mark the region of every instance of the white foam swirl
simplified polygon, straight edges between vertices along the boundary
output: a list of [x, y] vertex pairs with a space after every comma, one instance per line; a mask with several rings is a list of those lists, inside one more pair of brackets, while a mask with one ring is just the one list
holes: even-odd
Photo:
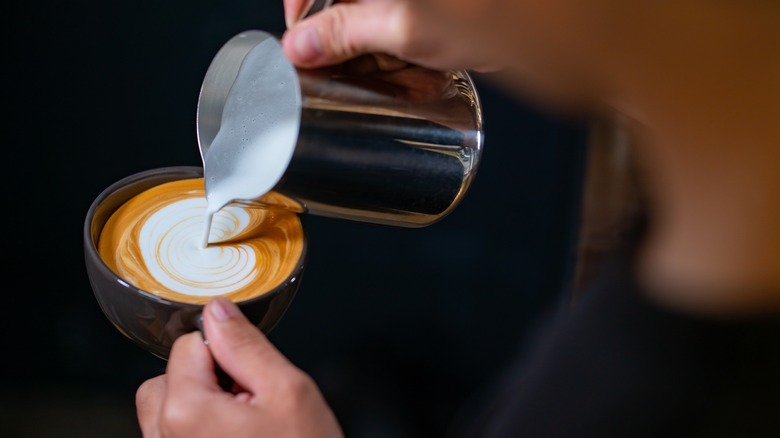
[[[249, 245], [237, 244], [226, 246], [211, 245], [202, 249], [203, 222], [208, 203], [202, 198], [191, 198], [174, 202], [162, 208], [149, 217], [142, 227], [138, 244], [145, 264], [150, 274], [160, 283], [173, 291], [192, 296], [212, 296], [225, 294], [238, 290], [253, 281], [257, 275], [255, 253]], [[242, 208], [227, 206], [214, 215], [209, 239], [211, 243], [229, 240], [243, 231], [250, 224], [250, 217]]]

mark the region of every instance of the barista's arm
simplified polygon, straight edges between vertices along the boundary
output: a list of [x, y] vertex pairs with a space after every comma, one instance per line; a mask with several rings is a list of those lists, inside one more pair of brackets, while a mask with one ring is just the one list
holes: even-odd
[[490, 51], [464, 44], [466, 34], [436, 13], [430, 13], [425, 1], [391, 0], [362, 0], [337, 2], [331, 7], [300, 22], [305, 6], [310, 3], [306, 0], [284, 0], [286, 20], [289, 28], [283, 38], [283, 46], [288, 57], [299, 67], [317, 67], [334, 64], [367, 54], [387, 54], [408, 62], [436, 69], [462, 69], [487, 70], [498, 64], [488, 56]]

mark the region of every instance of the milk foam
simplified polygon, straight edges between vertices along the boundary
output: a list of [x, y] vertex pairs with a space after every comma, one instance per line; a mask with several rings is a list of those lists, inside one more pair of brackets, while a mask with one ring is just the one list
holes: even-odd
[[[256, 258], [251, 246], [243, 244], [220, 246], [201, 247], [202, 218], [207, 209], [206, 199], [194, 198], [175, 202], [159, 210], [148, 218], [141, 229], [139, 243], [144, 262], [151, 275], [164, 286], [179, 293], [195, 296], [207, 296], [222, 295], [236, 290], [252, 282], [257, 274], [255, 268]], [[214, 214], [209, 235], [209, 242], [222, 242], [236, 236], [249, 225], [249, 215], [240, 208], [228, 206]]]
[[[303, 252], [304, 240], [300, 221], [295, 213], [230, 205], [215, 213], [209, 235], [209, 247], [202, 248], [203, 218], [208, 206], [205, 198], [202, 179], [188, 179], [161, 184], [135, 196], [115, 211], [103, 227], [98, 244], [99, 254], [108, 267], [125, 281], [147, 292], [178, 301], [204, 304], [211, 296], [220, 295], [235, 301], [240, 301], [260, 295], [272, 289], [290, 277], [296, 268]], [[286, 198], [272, 191], [263, 197], [264, 203], [283, 204]]]

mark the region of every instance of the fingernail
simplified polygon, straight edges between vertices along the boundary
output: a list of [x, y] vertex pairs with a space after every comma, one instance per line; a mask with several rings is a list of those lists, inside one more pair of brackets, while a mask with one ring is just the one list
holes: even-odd
[[221, 322], [240, 315], [241, 313], [237, 306], [227, 299], [218, 297], [212, 300], [209, 304], [209, 311], [216, 320]]
[[312, 61], [318, 58], [322, 55], [322, 44], [318, 33], [313, 27], [302, 27], [304, 28], [294, 30], [292, 35], [294, 52], [298, 55], [300, 61]]

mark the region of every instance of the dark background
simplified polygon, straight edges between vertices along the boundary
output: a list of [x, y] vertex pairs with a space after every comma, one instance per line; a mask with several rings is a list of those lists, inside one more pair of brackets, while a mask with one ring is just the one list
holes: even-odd
[[[282, 0], [182, 1], [112, 1], [3, 3], [2, 170], [5, 240], [3, 247], [2, 363], [0, 372], [0, 436], [138, 436], [133, 400], [139, 383], [162, 372], [165, 364], [123, 338], [103, 316], [91, 292], [83, 264], [81, 237], [84, 215], [95, 196], [112, 182], [135, 172], [170, 165], [200, 165], [194, 126], [198, 89], [209, 63], [221, 44], [240, 31], [252, 28], [283, 32]], [[498, 373], [517, 357], [540, 324], [560, 307], [572, 259], [585, 132], [577, 121], [558, 119], [508, 97], [484, 78], [477, 78], [486, 120], [486, 151], [478, 179], [460, 207], [444, 221], [421, 230], [394, 229], [305, 216], [310, 243], [309, 267], [296, 302], [270, 337], [291, 360], [316, 379], [349, 436], [428, 437], [445, 435], [477, 410]]]

